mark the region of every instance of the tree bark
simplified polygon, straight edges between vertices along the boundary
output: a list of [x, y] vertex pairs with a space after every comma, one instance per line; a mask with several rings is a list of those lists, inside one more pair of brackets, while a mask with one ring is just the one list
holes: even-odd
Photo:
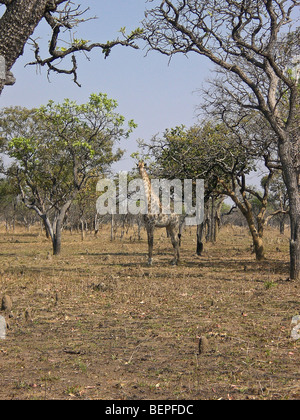
[[217, 240], [217, 239], [221, 224], [221, 211], [224, 198], [220, 198], [222, 199], [218, 201], [216, 206], [214, 222], [215, 227], [214, 230], [214, 242], [218, 241]]
[[53, 250], [53, 255], [56, 255], [54, 256], [60, 255], [61, 251], [61, 237], [63, 224], [65, 217], [66, 214], [70, 207], [72, 203], [72, 200], [68, 200], [62, 207], [58, 215], [53, 224], [53, 234], [52, 238]]
[[85, 237], [85, 232], [86, 232], [83, 219], [80, 220], [81, 232], [81, 240], [84, 241]]
[[210, 220], [210, 233], [209, 238], [210, 242], [214, 243], [215, 242], [214, 238], [215, 240], [215, 198], [213, 195], [211, 198], [211, 213]]
[[279, 141], [279, 150], [280, 158], [282, 163], [284, 178], [289, 197], [290, 215], [290, 227], [291, 231], [290, 244], [290, 279], [295, 280], [300, 280], [300, 208], [300, 193], [297, 174], [294, 167], [293, 156], [293, 151], [291, 147], [291, 141], [288, 139], [283, 139]]
[[252, 236], [254, 249], [257, 261], [261, 261], [265, 259], [265, 253], [263, 239], [258, 232], [255, 225], [253, 218], [251, 214], [247, 213], [245, 216]]
[[60, 255], [61, 251], [61, 227], [58, 227], [56, 230], [56, 231], [53, 236], [52, 242], [53, 248], [53, 255], [56, 256]]
[[262, 238], [258, 233], [255, 226], [253, 220], [252, 222], [250, 217], [249, 221], [247, 215], [246, 217], [252, 237], [254, 249], [257, 261], [261, 261], [265, 259], [265, 255], [263, 239]]
[[204, 226], [204, 222], [197, 226], [197, 248], [196, 252], [198, 256], [201, 256], [204, 248], [202, 240], [203, 240]]
[[[43, 17], [48, 7], [51, 3], [49, 0], [12, 0], [7, 6], [6, 11], [0, 20], [0, 54], [5, 58], [6, 64], [6, 72], [8, 73], [16, 61], [23, 53], [24, 47], [28, 40]], [[6, 83], [6, 80], [0, 80], [0, 95]]]
[[61, 251], [61, 232], [57, 232], [59, 233], [54, 235], [52, 243], [53, 243], [53, 255], [55, 256], [60, 255]]
[[47, 217], [45, 216], [43, 217], [42, 218], [42, 222], [45, 229], [45, 234], [47, 239], [50, 239], [51, 238], [51, 234], [49, 230], [49, 222], [48, 224], [45, 218]]

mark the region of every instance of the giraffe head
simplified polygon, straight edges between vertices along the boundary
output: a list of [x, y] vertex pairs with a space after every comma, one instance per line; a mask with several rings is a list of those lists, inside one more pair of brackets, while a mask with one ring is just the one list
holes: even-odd
[[145, 168], [145, 164], [144, 161], [139, 161], [137, 165], [139, 169], [139, 170], [143, 170]]

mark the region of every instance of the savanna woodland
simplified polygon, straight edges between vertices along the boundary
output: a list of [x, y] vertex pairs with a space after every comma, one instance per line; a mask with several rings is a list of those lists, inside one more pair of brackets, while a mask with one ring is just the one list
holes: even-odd
[[[69, 99], [59, 102], [55, 97], [38, 107], [1, 107], [0, 115], [0, 399], [196, 400], [209, 399], [294, 400], [300, 398], [300, 296], [300, 132], [299, 128], [300, 56], [299, 1], [293, 0], [172, 0], [147, 0], [144, 17], [129, 34], [123, 27], [115, 39], [90, 41], [76, 38], [76, 30], [96, 17], [89, 15], [89, 0], [83, 6], [74, 0], [6, 0], [0, 3], [0, 95], [15, 85], [14, 67], [29, 43], [32, 50], [32, 59], [27, 65], [61, 75], [69, 75], [78, 90], [78, 54], [97, 50], [108, 60], [122, 48], [147, 51], [147, 60], [155, 52], [171, 58], [180, 55], [200, 57], [215, 65], [213, 77], [203, 85], [197, 111], [198, 123], [186, 128], [179, 119], [177, 125], [159, 134], [154, 126], [152, 138], [138, 140], [138, 149], [132, 156], [134, 164], [127, 182], [142, 179], [151, 204], [151, 179], [204, 181], [204, 216], [201, 225], [189, 226], [184, 222], [187, 215], [183, 205], [181, 217], [160, 213], [163, 229], [154, 229], [157, 214], [98, 214], [96, 204], [102, 192], [97, 188], [98, 179], [114, 179], [118, 205], [122, 200], [117, 175], [112, 173], [112, 165], [120, 161], [125, 152], [119, 144], [122, 139], [129, 139], [137, 126], [134, 114], [129, 120], [117, 111], [118, 101], [105, 94], [105, 84], [84, 103]], [[46, 54], [34, 32], [41, 24], [48, 25], [48, 50]], [[175, 208], [174, 192], [171, 187], [170, 195]], [[170, 265], [174, 247], [175, 259]]]

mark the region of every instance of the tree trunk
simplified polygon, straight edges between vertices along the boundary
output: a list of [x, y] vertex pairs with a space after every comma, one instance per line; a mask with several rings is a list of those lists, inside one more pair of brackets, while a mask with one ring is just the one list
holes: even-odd
[[85, 233], [84, 222], [81, 218], [80, 224], [81, 222], [81, 240], [84, 241], [85, 237]]
[[257, 261], [261, 261], [265, 259], [265, 254], [263, 240], [258, 234], [251, 232], [253, 240], [253, 243]]
[[43, 226], [44, 224], [46, 238], [49, 239], [51, 238], [51, 235], [49, 229], [49, 222], [46, 222], [45, 218], [42, 218]]
[[285, 231], [285, 216], [286, 215], [282, 216], [281, 215], [279, 223], [280, 229], [280, 234], [283, 235], [284, 235]]
[[300, 280], [300, 195], [297, 172], [293, 161], [294, 153], [291, 141], [287, 138], [279, 141], [279, 152], [283, 170], [284, 178], [289, 197], [290, 213], [290, 226], [291, 230], [290, 247], [290, 279], [295, 280]]
[[54, 234], [52, 242], [53, 246], [53, 255], [58, 256], [56, 255], [60, 255], [61, 251], [61, 232], [56, 233], [58, 234]]
[[241, 203], [234, 192], [229, 192], [228, 194], [240, 210], [243, 215], [246, 219], [250, 232], [252, 236], [254, 249], [257, 261], [261, 261], [265, 259], [265, 255], [263, 239], [263, 220], [259, 221], [260, 227], [260, 231], [257, 230], [255, 223], [253, 211], [251, 204], [246, 199], [245, 193], [243, 197], [245, 205]]
[[57, 256], [58, 255], [61, 253], [61, 240], [62, 228], [62, 224], [64, 219], [64, 215], [60, 214], [58, 218], [54, 221], [53, 226], [52, 244], [53, 246], [53, 255]]
[[201, 256], [204, 248], [202, 240], [203, 240], [204, 226], [204, 222], [197, 226], [197, 251], [196, 251], [198, 256]]
[[300, 199], [298, 196], [298, 200], [293, 203], [291, 201], [290, 210], [291, 237], [290, 242], [290, 279], [295, 280], [300, 280], [300, 219], [299, 221], [300, 215]]
[[111, 241], [114, 241], [114, 224], [115, 226], [114, 220], [114, 216], [112, 213], [111, 218]]
[[224, 198], [220, 198], [222, 199], [218, 201], [216, 206], [214, 223], [215, 227], [214, 228], [214, 242], [218, 241], [217, 240], [217, 239], [221, 224], [221, 211]]
[[61, 250], [61, 229], [59, 229], [59, 225], [60, 225], [57, 220], [54, 220], [53, 225], [53, 227], [47, 215], [41, 215], [46, 231], [46, 237], [51, 238], [53, 250], [53, 255], [59, 255]]
[[[6, 70], [8, 73], [16, 61], [23, 53], [24, 47], [28, 40], [43, 17], [47, 8], [47, 5], [51, 3], [49, 0], [14, 0], [8, 5], [4, 14], [0, 20], [0, 54], [5, 58], [6, 64]], [[0, 84], [0, 95], [7, 81], [1, 79]]]
[[246, 219], [252, 236], [254, 249], [257, 261], [261, 261], [265, 259], [265, 255], [263, 239], [262, 237], [257, 230], [253, 217], [252, 212], [249, 211], [244, 213]]
[[213, 195], [211, 198], [211, 209], [210, 226], [210, 230], [209, 241], [213, 243], [216, 241], [214, 241], [215, 235], [215, 202], [215, 198]]
[[293, 228], [291, 232], [292, 240], [291, 238], [290, 247], [290, 278], [294, 280], [300, 280], [300, 233], [299, 220], [298, 222], [298, 226], [293, 223]]
[[56, 219], [53, 224], [53, 233], [52, 237], [53, 251], [53, 255], [59, 255], [61, 251], [61, 240], [63, 224], [65, 217], [66, 213], [69, 209], [72, 203], [72, 199], [66, 202], [66, 203], [61, 209]]

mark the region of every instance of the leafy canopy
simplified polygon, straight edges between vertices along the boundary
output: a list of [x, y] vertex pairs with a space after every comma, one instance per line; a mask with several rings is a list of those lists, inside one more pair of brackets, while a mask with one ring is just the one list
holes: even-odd
[[61, 105], [51, 101], [45, 106], [32, 110], [9, 108], [2, 111], [0, 117], [2, 127], [2, 135], [6, 142], [6, 152], [15, 162], [11, 169], [29, 195], [36, 201], [38, 197], [44, 196], [43, 202], [63, 202], [67, 199], [73, 198], [86, 184], [90, 178], [95, 177], [108, 170], [111, 164], [119, 160], [123, 153], [120, 149], [115, 150], [115, 144], [123, 138], [127, 138], [137, 125], [131, 119], [126, 126], [124, 117], [116, 112], [117, 102], [100, 93], [90, 95], [89, 101], [85, 104], [79, 104], [66, 98]]

